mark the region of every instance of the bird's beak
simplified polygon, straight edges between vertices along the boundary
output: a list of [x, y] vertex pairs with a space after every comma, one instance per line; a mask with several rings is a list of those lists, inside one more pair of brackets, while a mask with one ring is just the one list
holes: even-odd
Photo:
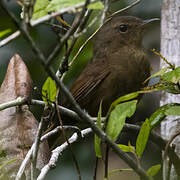
[[143, 20], [142, 27], [146, 29], [146, 27], [150, 26], [155, 23], [158, 22], [159, 24], [160, 20], [159, 18], [154, 18], [152, 19]]
[[152, 18], [154, 19], [143, 20], [143, 21], [140, 27], [142, 33], [143, 31], [143, 33], [147, 32], [147, 30], [151, 29], [152, 26], [153, 28], [154, 23], [159, 23], [160, 21], [160, 19], [158, 18]]
[[158, 18], [152, 18], [154, 19], [143, 20], [143, 24], [145, 24], [143, 25], [156, 22], [160, 22], [160, 19]]

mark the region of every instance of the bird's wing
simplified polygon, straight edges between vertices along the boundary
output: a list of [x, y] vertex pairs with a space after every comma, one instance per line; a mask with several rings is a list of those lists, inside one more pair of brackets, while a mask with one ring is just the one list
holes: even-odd
[[90, 63], [81, 74], [77, 80], [76, 80], [74, 84], [70, 90], [73, 96], [76, 100], [77, 102], [81, 103], [81, 101], [84, 101], [93, 91], [110, 73], [110, 71], [107, 65], [103, 63], [96, 62], [94, 63]]

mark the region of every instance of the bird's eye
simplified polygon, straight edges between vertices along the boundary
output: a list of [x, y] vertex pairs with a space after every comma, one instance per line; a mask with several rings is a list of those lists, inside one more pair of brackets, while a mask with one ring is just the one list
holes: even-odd
[[125, 33], [128, 29], [127, 25], [120, 25], [119, 28], [120, 32], [121, 32]]

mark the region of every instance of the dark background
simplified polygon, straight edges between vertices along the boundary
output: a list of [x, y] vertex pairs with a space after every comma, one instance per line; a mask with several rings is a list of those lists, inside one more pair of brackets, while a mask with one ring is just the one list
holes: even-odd
[[[33, 93], [35, 98], [40, 98], [41, 88], [43, 84], [46, 79], [47, 75], [40, 64], [39, 61], [32, 51], [26, 40], [24, 40], [22, 36], [20, 36], [14, 40], [0, 49], [0, 84], [1, 84], [6, 72], [8, 62], [12, 56], [16, 53], [20, 55], [25, 62], [29, 70], [33, 81], [33, 85], [37, 87], [39, 90]], [[94, 163], [95, 163], [95, 155], [93, 147], [93, 137], [83, 139], [80, 143], [73, 144], [73, 150], [80, 165], [82, 175], [83, 179], [88, 180], [92, 179]], [[33, 38], [44, 53], [46, 57], [51, 53], [57, 42], [57, 38], [55, 33], [54, 33], [49, 25], [45, 24], [41, 24], [31, 30], [31, 34]], [[70, 154], [68, 150], [66, 150], [59, 159], [59, 162], [56, 169], [52, 170], [49, 174], [47, 179], [59, 180], [57, 179], [78, 179], [76, 170]], [[160, 17], [161, 5], [161, 0], [142, 0], [142, 2], [136, 6], [132, 8], [123, 14], [132, 15], [145, 19], [151, 18]], [[65, 82], [69, 87], [75, 79], [86, 64], [89, 59], [93, 56], [92, 49], [92, 42], [89, 42], [85, 49], [81, 53], [77, 59], [75, 63], [68, 73]], [[153, 72], [158, 70], [158, 66], [159, 62], [158, 58], [149, 51], [153, 48], [157, 49], [159, 52], [160, 37], [159, 28], [158, 24], [154, 26], [144, 39], [144, 45], [149, 52], [151, 56], [151, 60]], [[158, 99], [159, 95], [156, 93], [145, 96], [139, 105], [138, 112], [135, 120], [143, 120], [151, 114], [158, 106]], [[16, 31], [16, 27], [13, 24], [8, 16], [0, 9], [0, 31], [10, 28], [14, 32]], [[17, 4], [15, 0], [11, 0], [7, 2], [8, 8], [15, 13], [20, 20], [21, 7]], [[133, 2], [132, 0], [119, 0], [111, 5], [111, 10], [113, 11], [118, 10]], [[93, 31], [91, 28], [84, 36], [79, 39], [71, 56], [72, 57], [78, 49], [87, 38]], [[111, 155], [111, 162], [113, 162], [111, 166], [113, 168], [118, 168], [119, 164], [118, 159], [115, 155]], [[32, 110], [39, 121], [41, 110], [34, 108]], [[119, 175], [123, 174], [118, 173], [114, 175], [110, 178], [114, 180], [119, 179]], [[54, 65], [57, 70], [58, 66], [58, 63], [61, 58], [61, 55], [59, 59]], [[66, 15], [65, 18], [70, 19], [74, 15]], [[130, 176], [129, 179], [135, 179], [135, 177]], [[1, 40], [9, 35], [10, 33], [0, 39]], [[156, 155], [152, 155], [155, 159], [156, 159]], [[94, 16], [95, 14], [98, 12], [94, 12]], [[154, 83], [152, 80], [150, 83]], [[124, 178], [121, 176], [122, 180]]]

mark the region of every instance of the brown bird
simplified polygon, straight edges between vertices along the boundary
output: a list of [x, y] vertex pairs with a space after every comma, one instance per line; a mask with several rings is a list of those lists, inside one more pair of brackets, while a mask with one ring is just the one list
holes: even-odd
[[94, 56], [92, 60], [88, 63], [86, 67], [75, 82], [70, 90], [72, 94], [81, 107], [87, 111], [92, 116], [97, 116], [97, 114], [101, 100], [102, 100], [102, 104], [103, 116], [106, 114], [111, 103], [119, 97], [128, 93], [136, 91], [144, 86], [143, 81], [150, 76], [150, 64], [148, 60], [148, 56], [142, 45], [144, 33], [148, 28], [151, 23], [158, 20], [157, 18], [144, 21], [136, 17], [128, 16], [116, 16], [102, 26], [102, 27], [99, 31], [95, 36], [94, 41]]

